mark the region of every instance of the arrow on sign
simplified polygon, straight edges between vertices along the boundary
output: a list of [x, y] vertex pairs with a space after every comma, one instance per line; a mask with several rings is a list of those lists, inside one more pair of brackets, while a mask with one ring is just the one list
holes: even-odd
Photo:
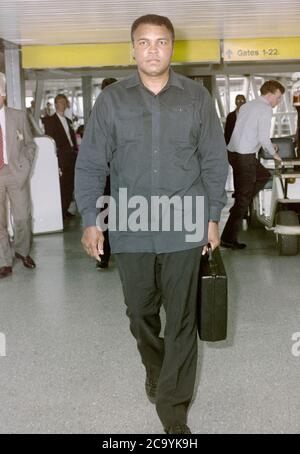
[[233, 54], [232, 50], [230, 49], [229, 48], [226, 52], [227, 58], [230, 59], [231, 59], [231, 58]]

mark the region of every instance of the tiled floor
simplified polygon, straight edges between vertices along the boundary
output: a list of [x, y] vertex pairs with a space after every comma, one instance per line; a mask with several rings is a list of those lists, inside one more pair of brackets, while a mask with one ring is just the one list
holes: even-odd
[[[144, 392], [144, 371], [139, 359], [134, 341], [129, 331], [118, 274], [114, 262], [108, 270], [97, 270], [93, 260], [84, 255], [80, 245], [80, 226], [72, 220], [64, 233], [34, 237], [33, 254], [38, 266], [36, 270], [25, 269], [20, 262], [15, 264], [12, 277], [0, 280], [0, 332], [6, 340], [6, 356], [0, 356], [0, 433], [163, 433], [154, 407], [148, 401]], [[262, 230], [244, 231], [241, 238], [249, 245], [244, 251], [222, 250], [229, 278], [229, 336], [227, 341], [215, 344], [199, 343], [199, 363], [194, 401], [190, 411], [189, 424], [193, 433], [300, 433], [300, 399], [299, 394], [300, 356], [292, 356], [292, 334], [300, 331], [300, 255], [292, 257], [279, 257], [276, 252], [274, 234]]]

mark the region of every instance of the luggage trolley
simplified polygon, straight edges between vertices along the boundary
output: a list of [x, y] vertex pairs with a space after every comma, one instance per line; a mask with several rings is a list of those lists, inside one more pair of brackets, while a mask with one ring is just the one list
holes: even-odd
[[271, 171], [272, 176], [265, 186], [263, 190], [259, 192], [253, 200], [250, 209], [250, 225], [257, 227], [262, 224], [268, 230], [273, 231], [276, 235], [276, 241], [277, 249], [280, 255], [297, 255], [299, 248], [300, 224], [299, 225], [300, 209], [300, 158], [296, 156], [295, 145], [293, 139], [289, 137], [273, 139], [271, 141], [279, 146], [279, 153], [282, 158], [282, 162], [276, 161], [267, 154], [264, 150], [260, 150], [259, 157], [263, 165]]

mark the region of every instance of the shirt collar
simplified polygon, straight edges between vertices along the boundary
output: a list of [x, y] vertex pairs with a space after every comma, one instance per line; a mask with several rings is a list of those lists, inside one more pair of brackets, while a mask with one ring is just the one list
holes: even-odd
[[171, 85], [181, 89], [183, 90], [184, 89], [184, 85], [182, 81], [178, 75], [170, 68], [170, 75], [169, 80], [167, 85]]
[[[174, 86], [181, 89], [184, 89], [184, 86], [178, 75], [170, 68], [169, 79], [164, 89], [166, 89], [170, 86]], [[127, 79], [126, 84], [126, 88], [131, 88], [142, 84], [138, 71], [135, 71], [135, 73]]]
[[264, 96], [261, 95], [259, 98], [260, 100], [271, 107], [272, 107]]

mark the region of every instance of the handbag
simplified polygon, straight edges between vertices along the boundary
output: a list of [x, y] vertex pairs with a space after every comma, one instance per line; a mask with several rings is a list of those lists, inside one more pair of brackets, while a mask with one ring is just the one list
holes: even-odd
[[227, 335], [227, 278], [224, 264], [218, 247], [213, 251], [209, 248], [208, 254], [202, 255], [200, 265], [199, 286], [197, 310], [198, 310], [197, 318], [198, 322], [198, 333], [201, 340], [213, 342], [218, 341], [225, 340]]

